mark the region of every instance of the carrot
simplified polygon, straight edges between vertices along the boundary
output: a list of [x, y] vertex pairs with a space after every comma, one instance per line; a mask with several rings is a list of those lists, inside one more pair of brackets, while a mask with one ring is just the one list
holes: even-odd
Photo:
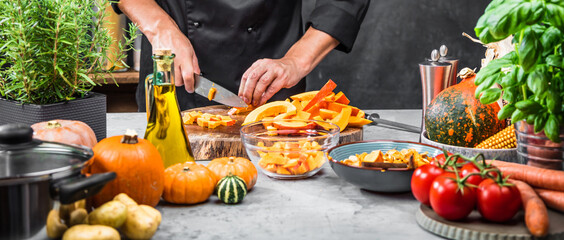
[[303, 109], [303, 111], [307, 111], [308, 110], [323, 99], [323, 98], [327, 96], [335, 89], [337, 85], [330, 79], [329, 80], [319, 91], [310, 101]]
[[559, 211], [564, 212], [564, 192], [554, 191], [553, 190], [541, 189], [535, 188], [535, 191], [548, 207], [552, 208]]
[[528, 229], [531, 234], [537, 237], [542, 237], [548, 234], [549, 226], [549, 220], [547, 208], [539, 196], [535, 192], [532, 187], [524, 182], [517, 180], [510, 180], [510, 182], [516, 185], [520, 192], [521, 197], [523, 206], [525, 211], [525, 223]]
[[564, 191], [564, 171], [554, 170], [541, 168], [515, 163], [501, 161], [489, 160], [486, 162], [500, 169], [504, 176], [508, 176], [512, 179], [520, 180], [525, 182], [535, 187], [559, 191]]

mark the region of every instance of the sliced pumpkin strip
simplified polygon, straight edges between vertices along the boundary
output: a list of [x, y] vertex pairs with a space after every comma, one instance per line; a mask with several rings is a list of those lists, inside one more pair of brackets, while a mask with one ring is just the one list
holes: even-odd
[[303, 110], [306, 111], [312, 107], [317, 103], [323, 99], [325, 97], [332, 93], [332, 92], [336, 87], [337, 85], [330, 79], [319, 91], [309, 103], [305, 106]]
[[352, 109], [352, 107], [345, 107], [343, 108], [342, 108], [340, 113], [334, 118], [330, 121], [338, 126], [339, 126], [341, 132], [344, 131], [344, 130], [348, 124], [348, 121], [351, 115]]
[[281, 113], [286, 113], [290, 115], [296, 114], [297, 109], [292, 103], [285, 101], [274, 101], [261, 106], [250, 112], [245, 119], [242, 125], [244, 125], [262, 120], [264, 117], [273, 116], [277, 115]]
[[316, 96], [319, 91], [308, 91], [310, 92], [306, 92], [298, 94], [289, 97], [293, 100], [296, 100], [301, 101], [308, 100], [308, 101], [312, 99]]

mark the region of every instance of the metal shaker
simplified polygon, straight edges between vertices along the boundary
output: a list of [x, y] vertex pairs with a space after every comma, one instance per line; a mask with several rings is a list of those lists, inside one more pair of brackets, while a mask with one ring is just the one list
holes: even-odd
[[432, 101], [433, 98], [437, 95], [443, 90], [453, 84], [452, 80], [450, 77], [452, 66], [450, 63], [442, 62], [439, 61], [440, 58], [439, 53], [436, 49], [431, 52], [431, 59], [428, 59], [424, 62], [419, 64], [422, 86], [423, 106], [423, 116], [425, 116], [425, 112], [428, 104]]
[[445, 44], [440, 46], [439, 53], [440, 55], [439, 62], [445, 62], [451, 64], [451, 69], [449, 74], [450, 84], [449, 86], [454, 85], [456, 84], [457, 80], [457, 75], [458, 71], [457, 69], [459, 60], [452, 57], [447, 57], [448, 49]]

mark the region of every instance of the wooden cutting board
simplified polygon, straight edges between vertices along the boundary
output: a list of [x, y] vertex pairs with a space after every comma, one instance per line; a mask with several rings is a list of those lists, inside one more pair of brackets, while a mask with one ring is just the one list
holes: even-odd
[[[236, 120], [236, 124], [232, 126], [222, 126], [212, 129], [201, 127], [196, 124], [190, 125], [184, 125], [188, 135], [193, 153], [196, 160], [208, 160], [220, 157], [235, 156], [247, 157], [243, 144], [241, 140], [239, 131], [247, 113], [230, 116]], [[346, 128], [340, 135], [339, 144], [346, 143], [363, 140], [363, 128]], [[220, 115], [228, 115], [229, 107], [222, 105], [211, 106], [191, 109], [181, 112], [183, 113], [191, 111], [202, 111], [200, 112]]]

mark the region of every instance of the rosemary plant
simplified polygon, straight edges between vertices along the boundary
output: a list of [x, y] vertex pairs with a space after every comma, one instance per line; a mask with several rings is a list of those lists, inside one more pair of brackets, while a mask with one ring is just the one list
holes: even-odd
[[[97, 83], [101, 79], [105, 79], [105, 63], [112, 60], [108, 57], [110, 52], [110, 45], [113, 40], [104, 26], [109, 25], [106, 21], [107, 14], [104, 10], [110, 3], [106, 0], [1, 0], [0, 5], [0, 60], [0, 93], [1, 97], [18, 101], [22, 103], [49, 104], [84, 97]], [[131, 49], [133, 40], [136, 36], [137, 26], [130, 25], [126, 33], [126, 40], [119, 48], [118, 59], [123, 59], [125, 52]]]

